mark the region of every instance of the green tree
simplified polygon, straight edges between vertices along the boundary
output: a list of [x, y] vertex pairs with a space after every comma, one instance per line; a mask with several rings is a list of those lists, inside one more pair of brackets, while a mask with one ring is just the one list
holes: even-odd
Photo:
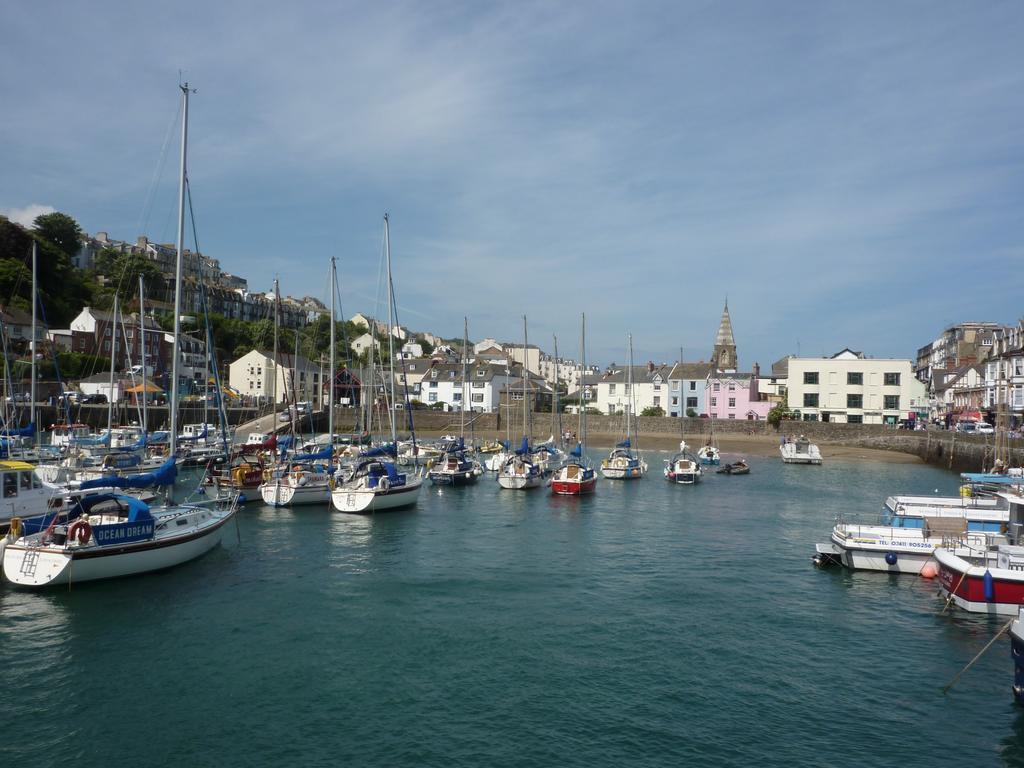
[[163, 276], [158, 266], [143, 254], [135, 253], [123, 253], [113, 248], [107, 248], [100, 251], [95, 258], [94, 268], [97, 274], [104, 276], [110, 289], [119, 291], [123, 295], [136, 293], [139, 277], [142, 276], [147, 295], [158, 295], [163, 286]]
[[771, 409], [766, 418], [767, 422], [776, 429], [778, 429], [783, 419], [790, 418], [791, 416], [788, 406], [788, 397], [784, 395], [783, 400]]
[[651, 407], [644, 408], [640, 414], [641, 417], [656, 417], [665, 415], [664, 411], [661, 407], [657, 406], [649, 406]]
[[56, 212], [37, 216], [33, 224], [33, 232], [41, 238], [53, 244], [66, 256], [70, 258], [78, 253], [81, 248], [82, 231], [77, 222], [67, 214]]
[[691, 408], [687, 408], [686, 412], [686, 416], [690, 418], [696, 418], [698, 415], [695, 409]]

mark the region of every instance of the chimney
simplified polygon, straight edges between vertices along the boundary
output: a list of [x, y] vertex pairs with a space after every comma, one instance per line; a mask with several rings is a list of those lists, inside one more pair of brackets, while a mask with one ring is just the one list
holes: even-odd
[[647, 365], [647, 369], [649, 374], [653, 373], [655, 369], [655, 364], [651, 361], [649, 361]]
[[139, 236], [137, 239], [137, 247], [142, 248], [146, 248], [148, 245], [148, 238], [145, 236]]

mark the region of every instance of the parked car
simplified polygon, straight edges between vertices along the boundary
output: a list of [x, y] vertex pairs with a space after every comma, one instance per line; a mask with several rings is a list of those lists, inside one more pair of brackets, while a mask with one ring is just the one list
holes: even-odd
[[81, 399], [81, 404], [105, 404], [109, 401], [106, 395], [97, 393], [95, 394], [84, 395]]
[[310, 413], [311, 409], [311, 404], [307, 401], [301, 401], [296, 404], [296, 409], [298, 413], [302, 413], [306, 414]]
[[974, 434], [977, 429], [977, 422], [973, 421], [962, 421], [957, 423], [955, 431], [970, 434]]
[[279, 421], [286, 423], [290, 422], [292, 418], [291, 413], [288, 409], [279, 413]]
[[78, 404], [82, 401], [82, 397], [81, 393], [75, 391], [63, 392], [59, 397], [57, 401], [61, 404], [67, 403], [72, 404]]
[[7, 397], [6, 400], [7, 403], [27, 403], [30, 401], [30, 397], [28, 393], [16, 393], [12, 395]]
[[995, 430], [993, 425], [989, 424], [986, 422], [978, 422], [975, 428], [975, 434], [994, 434]]

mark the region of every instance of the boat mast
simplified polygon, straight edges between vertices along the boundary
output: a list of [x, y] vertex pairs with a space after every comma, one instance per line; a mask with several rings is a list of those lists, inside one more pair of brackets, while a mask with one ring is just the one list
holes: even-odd
[[523, 316], [524, 326], [524, 334], [523, 357], [521, 373], [523, 382], [523, 401], [524, 423], [524, 433], [528, 438], [532, 438], [532, 430], [528, 431], [527, 381], [526, 376], [527, 371], [526, 362], [528, 340], [527, 331], [527, 319], [525, 315]]
[[[628, 364], [627, 387], [629, 395], [627, 399], [626, 428], [626, 437], [631, 440], [632, 436], [632, 426], [634, 422], [633, 416], [635, 399], [633, 394], [634, 390], [633, 385], [633, 353], [632, 336], [629, 332], [628, 337], [629, 360]], [[631, 441], [631, 449], [635, 449], [633, 446]]]
[[171, 391], [169, 421], [170, 428], [169, 443], [169, 457], [176, 457], [177, 445], [177, 412], [179, 389], [179, 372], [181, 308], [181, 290], [183, 271], [184, 226], [185, 214], [187, 138], [189, 98], [189, 86], [187, 82], [179, 87], [182, 92], [183, 101], [182, 129], [179, 186], [179, 206], [176, 257], [175, 286], [171, 378]]
[[552, 431], [555, 432], [556, 422], [557, 418], [557, 437], [555, 445], [564, 448], [560, 415], [559, 390], [559, 362], [557, 346], [557, 335], [553, 335], [554, 359], [554, 381], [552, 405]]
[[274, 282], [274, 327], [272, 357], [271, 367], [273, 368], [273, 373], [271, 377], [271, 395], [270, 400], [271, 412], [275, 414], [275, 420], [272, 424], [272, 431], [276, 432], [277, 427], [276, 420], [277, 369], [279, 324], [280, 317], [279, 304], [279, 282], [276, 276]]
[[[31, 355], [30, 410], [29, 423], [35, 427], [36, 403], [36, 389], [37, 367], [36, 356], [37, 334], [37, 241], [33, 238], [32, 249], [32, 321], [30, 351]], [[39, 444], [39, 430], [35, 428], [33, 438], [37, 448]]]
[[336, 310], [335, 306], [336, 280], [336, 258], [331, 256], [331, 297], [329, 371], [328, 406], [328, 444], [331, 448], [333, 458], [334, 434], [334, 386], [336, 361], [335, 342], [335, 336]]
[[140, 321], [139, 325], [140, 353], [142, 365], [142, 384], [143, 388], [142, 417], [142, 425], [143, 437], [147, 438], [148, 423], [147, 402], [148, 398], [147, 389], [147, 373], [145, 335], [144, 294], [144, 286], [143, 277], [140, 273], [139, 278], [139, 313]]
[[392, 442], [397, 451], [397, 438], [394, 414], [395, 396], [393, 340], [394, 341], [392, 320], [394, 310], [392, 296], [391, 254], [390, 249], [388, 213], [384, 214], [385, 235], [385, 244], [387, 279], [388, 307], [388, 342], [390, 381], [390, 401], [389, 414]]
[[[585, 446], [586, 436], [586, 409], [582, 407], [579, 411], [579, 433], [580, 460], [582, 464], [583, 458], [583, 450]], [[581, 366], [580, 373], [582, 381], [583, 373], [586, 367], [585, 358], [585, 313], [582, 314], [581, 335]]]
[[117, 318], [119, 306], [119, 295], [115, 293], [114, 297], [113, 314], [111, 322], [111, 359], [109, 381], [109, 394], [107, 427], [108, 439], [109, 440], [112, 427], [114, 398], [114, 386], [116, 355], [118, 342], [117, 333]]
[[461, 387], [460, 432], [460, 439], [463, 448], [464, 446], [465, 413], [466, 409], [467, 397], [466, 387], [468, 358], [467, 354], [468, 340], [468, 318], [464, 316], [464, 340], [462, 352], [462, 380]]

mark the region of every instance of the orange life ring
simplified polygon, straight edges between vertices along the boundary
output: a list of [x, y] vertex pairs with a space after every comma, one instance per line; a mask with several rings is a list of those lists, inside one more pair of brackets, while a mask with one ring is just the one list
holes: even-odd
[[85, 545], [90, 539], [92, 535], [92, 531], [90, 523], [85, 520], [76, 520], [71, 526], [68, 531], [68, 540], [71, 541], [77, 540], [80, 545]]

